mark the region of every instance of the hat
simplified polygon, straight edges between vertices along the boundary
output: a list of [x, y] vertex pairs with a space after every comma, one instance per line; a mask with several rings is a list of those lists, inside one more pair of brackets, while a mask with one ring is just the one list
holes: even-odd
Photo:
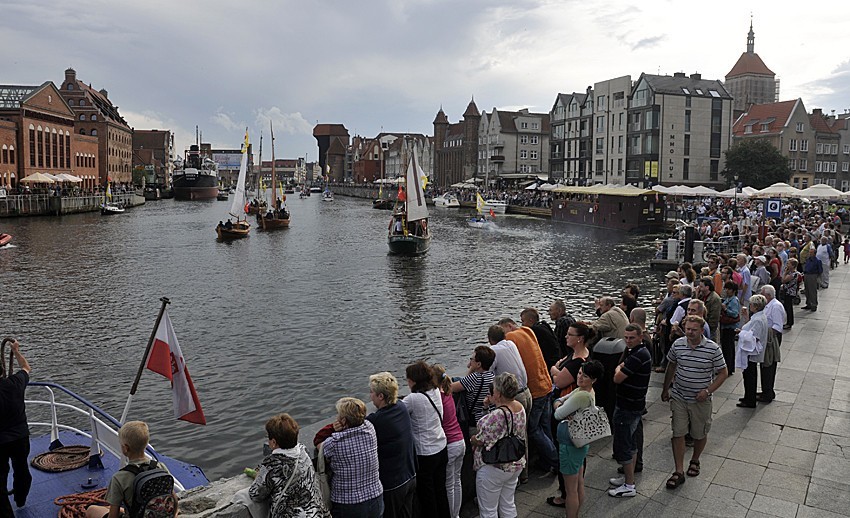
[[759, 255], [761, 256], [757, 256], [753, 259], [761, 261], [763, 263], [767, 263], [767, 258], [763, 255]]
[[675, 271], [668, 271], [668, 272], [665, 276], [666, 279], [674, 279], [679, 280], [680, 278], [679, 274]]

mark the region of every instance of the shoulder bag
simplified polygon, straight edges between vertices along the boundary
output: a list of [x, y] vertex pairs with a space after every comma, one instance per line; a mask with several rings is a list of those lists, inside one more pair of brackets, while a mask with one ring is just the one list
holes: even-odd
[[[513, 419], [513, 414], [505, 411], [505, 407], [503, 406], [498, 408], [503, 414], [508, 429], [505, 436], [499, 439], [489, 450], [485, 449], [482, 452], [482, 461], [486, 464], [504, 464], [518, 461], [524, 457], [526, 452], [526, 442], [515, 434]], [[510, 415], [510, 425], [509, 423], [508, 415]]]
[[474, 414], [474, 405], [477, 402], [484, 385], [484, 378], [482, 374], [480, 381], [479, 387], [473, 400], [473, 406], [468, 406], [466, 400], [466, 391], [460, 392], [459, 396], [456, 400], [456, 416], [465, 440], [468, 444], [470, 437], [470, 428], [476, 425]]
[[606, 414], [604, 409], [594, 405], [576, 411], [573, 415], [572, 419], [568, 421], [568, 426], [571, 440], [576, 448], [580, 448], [596, 440], [611, 436], [611, 428]]

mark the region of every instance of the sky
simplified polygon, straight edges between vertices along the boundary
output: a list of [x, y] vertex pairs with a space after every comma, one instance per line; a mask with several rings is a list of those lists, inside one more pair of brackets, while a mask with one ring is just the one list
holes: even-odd
[[256, 150], [261, 130], [264, 135], [263, 159], [270, 160], [269, 121], [275, 126], [275, 157], [317, 159], [317, 146], [311, 130], [316, 123], [343, 123], [352, 135], [373, 137], [382, 131], [432, 134], [435, 115], [442, 106], [451, 123], [457, 122], [472, 98], [481, 111], [522, 109], [548, 113], [559, 92], [584, 91], [589, 84], [623, 75], [701, 73], [704, 79], [723, 79], [745, 49], [752, 15], [757, 53], [781, 81], [780, 100], [802, 98], [807, 109], [842, 112], [850, 107], [850, 34], [843, 25], [850, 17], [850, 1], [817, 1], [817, 8], [785, 0], [749, 0], [701, 2], [678, 0], [644, 0], [640, 2], [556, 0], [238, 0], [144, 0], [135, 2], [108, 0], [3, 0], [0, 12], [0, 84], [37, 85], [49, 80], [60, 85], [67, 67], [74, 67], [80, 80], [106, 91], [128, 123], [136, 129], [172, 129], [178, 154], [195, 139], [195, 125], [215, 148], [239, 148], [247, 126]]

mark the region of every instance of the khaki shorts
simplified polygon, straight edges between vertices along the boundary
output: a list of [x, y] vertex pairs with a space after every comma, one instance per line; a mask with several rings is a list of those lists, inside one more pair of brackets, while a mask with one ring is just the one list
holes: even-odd
[[710, 399], [702, 402], [687, 403], [676, 399], [671, 399], [670, 403], [672, 414], [672, 426], [673, 438], [682, 437], [689, 433], [693, 439], [700, 440], [706, 437], [710, 430], [712, 418], [712, 403]]

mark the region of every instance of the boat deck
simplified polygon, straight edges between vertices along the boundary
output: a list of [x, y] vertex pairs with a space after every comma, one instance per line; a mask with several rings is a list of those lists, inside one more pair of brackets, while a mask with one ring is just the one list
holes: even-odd
[[[113, 474], [120, 469], [119, 459], [105, 451], [102, 456], [103, 468], [90, 469], [86, 466], [70, 471], [55, 473], [44, 472], [30, 466], [30, 471], [33, 478], [32, 486], [25, 506], [16, 510], [14, 516], [18, 518], [40, 518], [57, 516], [59, 508], [53, 501], [59, 497], [106, 487]], [[165, 464], [169, 470], [187, 489], [207, 484], [207, 479], [201, 468], [178, 461], [158, 453], [159, 460]], [[50, 434], [40, 436], [31, 436], [29, 462], [36, 456], [49, 450], [50, 442]], [[91, 439], [75, 432], [61, 431], [58, 438], [64, 446], [77, 445], [90, 445]], [[11, 489], [11, 473], [6, 484]], [[15, 508], [14, 501], [10, 498], [13, 508]]]

